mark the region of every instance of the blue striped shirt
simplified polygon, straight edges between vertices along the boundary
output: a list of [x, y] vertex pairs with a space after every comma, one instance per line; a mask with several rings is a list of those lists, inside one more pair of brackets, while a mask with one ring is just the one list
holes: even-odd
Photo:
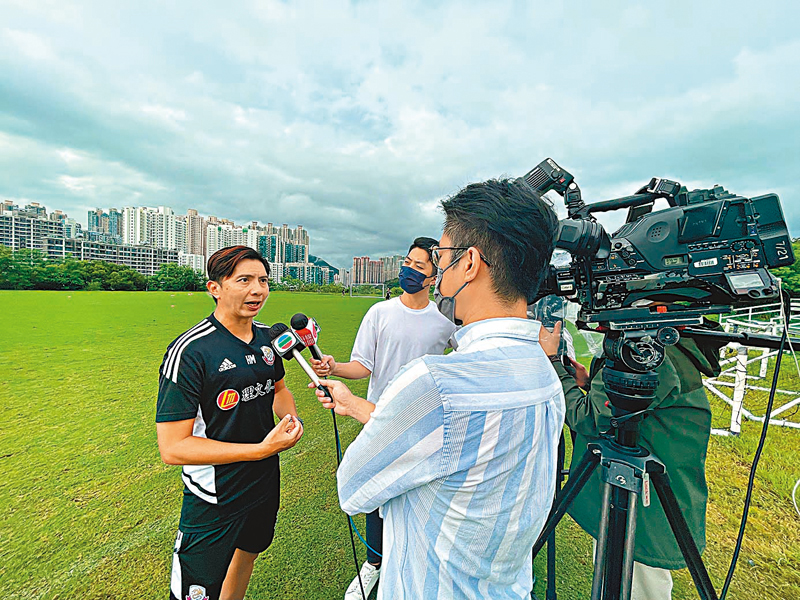
[[429, 600], [455, 598], [527, 599], [532, 586], [531, 550], [550, 509], [554, 492], [558, 443], [564, 420], [564, 399], [560, 381], [538, 341], [540, 323], [522, 318], [487, 319], [468, 325], [455, 334], [460, 349], [446, 356], [425, 356], [406, 365], [385, 390], [370, 420], [347, 450], [337, 476], [341, 507], [349, 514], [366, 513], [380, 507], [384, 519], [382, 568], [378, 599]]

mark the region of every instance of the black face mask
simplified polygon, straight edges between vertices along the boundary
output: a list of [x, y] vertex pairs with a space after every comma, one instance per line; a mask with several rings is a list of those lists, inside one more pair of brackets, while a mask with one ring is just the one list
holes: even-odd
[[440, 291], [440, 286], [444, 273], [458, 262], [460, 258], [454, 261], [443, 270], [437, 267], [437, 276], [436, 285], [434, 291], [434, 299], [437, 305], [438, 310], [449, 320], [459, 327], [464, 322], [455, 318], [455, 298], [470, 282], [465, 282], [452, 296], [444, 297]]
[[410, 294], [415, 294], [425, 289], [424, 280], [430, 277], [408, 266], [402, 266], [399, 275], [399, 285], [404, 291]]

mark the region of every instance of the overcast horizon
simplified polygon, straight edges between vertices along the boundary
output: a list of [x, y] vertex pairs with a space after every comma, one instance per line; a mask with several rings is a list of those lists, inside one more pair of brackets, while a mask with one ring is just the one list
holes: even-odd
[[575, 4], [488, 3], [250, 2], [240, 4], [60, 2], [52, 0], [5, 1], [0, 6], [0, 200], [35, 201], [85, 223], [88, 209], [167, 205], [182, 215], [189, 209], [235, 221], [303, 225], [311, 237], [311, 253], [338, 267], [350, 268], [353, 256], [403, 254], [414, 236], [439, 236], [443, 219], [437, 203], [468, 183], [503, 176], [521, 176], [548, 156], [575, 175], [587, 203], [630, 194], [654, 176], [676, 179], [691, 189], [719, 184], [741, 196], [778, 192], [791, 233], [800, 236], [800, 203], [795, 185], [800, 153], [800, 35], [796, 2], [726, 3], [718, 10], [691, 2]]

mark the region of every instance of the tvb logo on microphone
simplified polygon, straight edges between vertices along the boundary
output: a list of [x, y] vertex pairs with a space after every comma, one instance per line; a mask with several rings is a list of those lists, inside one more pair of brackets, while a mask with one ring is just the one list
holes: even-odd
[[275, 341], [275, 345], [276, 349], [280, 352], [286, 352], [292, 348], [295, 343], [295, 337], [288, 333], [282, 333]]

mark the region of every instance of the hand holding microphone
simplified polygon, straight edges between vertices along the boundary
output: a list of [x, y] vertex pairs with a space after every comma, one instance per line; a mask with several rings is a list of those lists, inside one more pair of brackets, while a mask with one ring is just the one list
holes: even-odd
[[319, 377], [326, 378], [332, 376], [337, 363], [333, 357], [329, 355], [322, 355], [321, 361], [312, 357], [311, 362], [312, 368]]
[[[272, 346], [281, 357], [295, 358], [311, 380], [308, 388], [316, 388], [317, 395], [325, 408], [331, 409], [337, 414], [350, 416], [365, 424], [369, 420], [375, 405], [362, 398], [353, 395], [343, 383], [338, 381], [320, 380], [317, 373], [308, 364], [299, 353], [306, 346], [305, 341], [311, 342], [310, 350], [320, 358], [315, 360], [320, 363], [328, 364], [316, 343], [317, 335], [319, 329], [313, 321], [300, 312], [292, 318], [293, 330], [288, 330], [285, 324], [277, 323], [270, 328], [270, 335], [272, 339]], [[294, 329], [294, 325], [303, 326], [299, 329]]]
[[[320, 380], [320, 384], [316, 390], [317, 396], [324, 408], [333, 409], [336, 414], [345, 416], [349, 416], [364, 424], [371, 418], [371, 415], [375, 408], [375, 405], [368, 401], [353, 394], [345, 384], [340, 381], [332, 380]], [[310, 388], [314, 387], [314, 384], [309, 384]]]

